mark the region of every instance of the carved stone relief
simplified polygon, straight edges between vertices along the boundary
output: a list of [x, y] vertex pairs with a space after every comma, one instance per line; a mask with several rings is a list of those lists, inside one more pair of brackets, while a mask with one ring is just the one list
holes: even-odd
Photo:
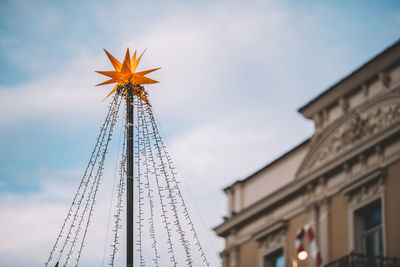
[[358, 189], [351, 192], [347, 194], [348, 196], [348, 202], [350, 207], [356, 207], [363, 203], [363, 202], [367, 201], [376, 196], [383, 193], [384, 189], [384, 178], [382, 177], [378, 179], [377, 179], [373, 182], [359, 187]]
[[301, 176], [301, 174], [308, 173], [312, 170], [341, 155], [350, 150], [356, 144], [400, 121], [400, 103], [393, 104], [393, 101], [391, 105], [384, 105], [370, 108], [365, 111], [360, 111], [349, 114], [349, 117], [340, 125], [334, 129], [322, 140], [317, 141], [313, 144], [317, 147], [312, 149], [300, 168], [298, 176]]
[[283, 228], [270, 234], [259, 240], [260, 254], [260, 263], [262, 263], [265, 256], [281, 248], [285, 250], [285, 238], [286, 230]]
[[389, 88], [391, 83], [391, 79], [390, 75], [386, 72], [383, 72], [379, 74], [379, 80], [381, 81], [385, 88]]
[[400, 120], [400, 104], [382, 108], [380, 107], [365, 114], [356, 113], [350, 121], [335, 131], [329, 143], [319, 153], [316, 157], [316, 159], [310, 167], [320, 164], [327, 161], [336, 155], [345, 151], [357, 142], [368, 137]]

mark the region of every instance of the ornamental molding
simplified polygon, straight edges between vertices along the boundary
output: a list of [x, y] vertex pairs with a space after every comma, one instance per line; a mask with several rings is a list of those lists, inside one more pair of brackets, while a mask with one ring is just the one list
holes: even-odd
[[298, 170], [296, 177], [301, 178], [308, 175], [316, 170], [346, 154], [359, 144], [364, 143], [378, 136], [387, 129], [400, 125], [400, 90], [396, 90], [376, 98], [348, 114], [326, 129], [312, 142], [309, 152], [304, 159]]
[[263, 252], [260, 254], [268, 254], [276, 250], [285, 245], [285, 231], [283, 230], [280, 231], [270, 235], [261, 242], [260, 243], [260, 250]]
[[253, 240], [257, 240], [260, 244], [264, 243], [265, 240], [269, 239], [269, 241], [274, 240], [275, 240], [277, 236], [279, 236], [284, 235], [287, 228], [287, 221], [285, 220], [280, 220], [275, 223], [262, 230], [254, 234], [252, 237]]
[[386, 176], [386, 172], [385, 168], [378, 168], [367, 173], [347, 183], [342, 186], [341, 190], [348, 198], [348, 203], [350, 208], [356, 208], [362, 205], [365, 205], [366, 202], [369, 202], [379, 196], [384, 195], [385, 180]]
[[265, 256], [274, 252], [279, 249], [283, 249], [283, 254], [285, 254], [286, 237], [287, 221], [278, 221], [277, 223], [254, 235], [252, 239], [257, 240], [260, 249], [259, 252], [260, 259], [260, 263], [262, 263]]

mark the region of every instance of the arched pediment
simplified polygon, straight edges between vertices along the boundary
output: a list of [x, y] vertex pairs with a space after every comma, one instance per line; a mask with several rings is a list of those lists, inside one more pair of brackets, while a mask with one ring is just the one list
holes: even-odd
[[324, 130], [318, 138], [312, 143], [309, 151], [300, 166], [296, 175], [297, 179], [301, 178], [344, 156], [355, 147], [363, 143], [367, 143], [387, 130], [391, 128], [400, 126], [400, 91], [396, 90], [377, 97], [347, 114], [336, 122]]

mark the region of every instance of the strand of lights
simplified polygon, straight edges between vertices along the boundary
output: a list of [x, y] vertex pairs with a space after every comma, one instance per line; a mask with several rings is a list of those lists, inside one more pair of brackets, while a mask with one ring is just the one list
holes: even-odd
[[[119, 109], [120, 102], [118, 103], [118, 99], [116, 96], [115, 101], [117, 102], [113, 107], [110, 119], [110, 126], [105, 131], [109, 133], [104, 135], [100, 145], [100, 150], [94, 162], [94, 166], [90, 172], [89, 176], [94, 178], [92, 183], [82, 212], [80, 215], [80, 219], [78, 223], [78, 226], [75, 232], [74, 238], [72, 242], [64, 264], [65, 267], [71, 258], [74, 252], [75, 247], [80, 235], [79, 235], [82, 229], [82, 225], [85, 220], [85, 216], [87, 212], [88, 212], [92, 202], [92, 196], [97, 186], [99, 175], [102, 175], [102, 160], [101, 156], [107, 152], [108, 142], [109, 136], [112, 131], [114, 126], [113, 122], [115, 115], [115, 110]], [[101, 159], [97, 162], [97, 158]], [[73, 222], [74, 226], [75, 228], [75, 222]], [[95, 174], [93, 176], [93, 170]], [[97, 166], [97, 169], [94, 168]], [[86, 192], [86, 187], [85, 190]]]
[[166, 161], [165, 154], [163, 154], [162, 144], [162, 140], [153, 116], [152, 110], [147, 106], [146, 111], [149, 115], [151, 125], [153, 134], [152, 137], [155, 142], [154, 142], [157, 153], [161, 162], [160, 166], [161, 168], [161, 172], [165, 178], [166, 183], [166, 187], [168, 191], [168, 197], [171, 201], [169, 202], [173, 212], [174, 223], [177, 232], [180, 236], [180, 242], [183, 247], [185, 251], [186, 257], [186, 262], [188, 266], [192, 266], [193, 262], [191, 252], [189, 241], [187, 240], [185, 231], [183, 231], [178, 212], [177, 207], [177, 203], [176, 196], [172, 187], [171, 182], [172, 184], [170, 172], [167, 169], [168, 166]]
[[179, 183], [176, 178], [177, 172], [175, 171], [176, 169], [173, 163], [172, 157], [169, 154], [166, 146], [157, 128], [157, 124], [155, 122], [153, 112], [151, 108], [147, 107], [147, 111], [150, 115], [157, 133], [158, 135], [158, 140], [161, 144], [163, 152], [167, 159], [168, 166], [171, 171], [171, 179], [173, 188], [176, 192], [180, 200], [183, 210], [184, 216], [188, 223], [194, 239], [197, 241], [195, 245], [199, 248], [200, 255], [204, 263], [208, 266], [211, 266], [205, 255], [205, 253], [201, 245], [200, 240], [196, 231], [192, 220], [189, 213], [183, 197], [179, 187]]
[[[154, 205], [154, 198], [150, 184], [149, 175], [150, 171], [150, 160], [148, 154], [151, 153], [151, 146], [149, 138], [144, 138], [144, 146], [141, 154], [144, 158], [144, 164], [145, 170], [144, 174], [145, 182], [145, 187], [147, 190], [147, 197], [149, 201], [149, 210], [150, 208], [149, 215], [150, 215], [148, 219], [149, 225], [149, 235], [152, 241], [151, 247], [153, 248], [154, 253], [154, 257], [152, 263], [156, 266], [158, 266], [158, 259], [160, 258], [155, 234], [154, 223], [154, 212], [155, 214]], [[139, 104], [138, 108], [139, 120], [144, 132], [145, 120], [143, 114], [143, 106]]]
[[116, 212], [114, 215], [114, 227], [113, 231], [114, 235], [113, 241], [111, 246], [112, 248], [112, 253], [110, 254], [110, 258], [109, 265], [114, 266], [115, 257], [116, 257], [118, 250], [119, 241], [119, 237], [118, 232], [122, 228], [121, 221], [121, 214], [123, 210], [123, 194], [125, 190], [126, 165], [126, 131], [124, 131], [124, 139], [122, 147], [122, 151], [120, 164], [119, 171], [119, 183], [117, 187], [117, 195]]
[[[72, 215], [75, 205], [79, 210], [81, 200], [84, 196], [84, 192], [80, 193], [83, 185], [87, 188], [88, 181], [90, 177], [88, 174], [89, 169], [91, 170], [94, 166], [94, 161], [98, 156], [100, 149], [102, 137], [104, 136], [107, 128], [108, 128], [110, 120], [109, 119], [112, 113], [113, 108], [116, 102], [115, 103], [115, 96], [109, 105], [109, 109], [105, 120], [103, 124], [100, 128], [100, 132], [97, 139], [95, 146], [91, 154], [91, 156], [80, 183], [71, 205], [63, 224], [60, 231], [55, 243], [50, 253], [50, 255], [45, 265], [46, 267], [52, 261], [54, 253], [58, 246], [58, 242], [61, 240], [65, 230], [64, 230], [67, 225], [70, 225], [70, 228], [68, 232], [67, 237], [63, 244], [63, 249], [60, 250], [58, 260], [59, 261], [62, 255], [64, 249], [70, 237], [71, 226], [75, 223], [73, 222], [67, 224]], [[80, 194], [81, 197], [76, 204], [76, 202]]]
[[101, 161], [99, 162], [99, 166], [98, 170], [97, 175], [96, 174], [97, 180], [96, 185], [88, 217], [87, 222], [78, 253], [75, 266], [77, 266], [80, 258], [86, 237], [88, 229], [96, 201], [96, 197], [102, 176], [103, 176], [103, 172], [105, 159], [108, 149], [109, 141], [110, 143], [113, 133], [114, 127], [117, 121], [119, 108], [120, 107], [122, 96], [119, 100], [118, 106], [113, 110], [113, 115], [110, 128], [109, 131], [108, 136], [103, 152], [101, 156]]
[[167, 250], [170, 256], [170, 260], [174, 267], [177, 265], [177, 261], [176, 261], [174, 249], [173, 250], [172, 236], [170, 224], [168, 221], [167, 211], [165, 203], [165, 197], [163, 193], [164, 189], [161, 185], [160, 181], [161, 177], [160, 168], [157, 167], [155, 162], [153, 148], [152, 148], [150, 136], [154, 135], [154, 133], [150, 132], [151, 126], [147, 112], [143, 112], [145, 121], [144, 127], [146, 140], [148, 146], [149, 154], [148, 152], [149, 157], [152, 167], [156, 182], [159, 197], [160, 201], [161, 213], [161, 218], [164, 225], [164, 228], [167, 234], [167, 242], [168, 248]]

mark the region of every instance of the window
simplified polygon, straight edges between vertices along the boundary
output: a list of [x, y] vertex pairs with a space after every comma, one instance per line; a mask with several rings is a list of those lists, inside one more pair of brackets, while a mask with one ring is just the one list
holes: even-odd
[[355, 228], [356, 240], [357, 248], [359, 251], [368, 255], [383, 255], [382, 224], [382, 215], [381, 202], [382, 201], [378, 200], [360, 209], [355, 212], [356, 223]]
[[282, 249], [280, 249], [278, 250], [265, 256], [264, 259], [264, 267], [283, 267], [285, 266], [285, 262]]

